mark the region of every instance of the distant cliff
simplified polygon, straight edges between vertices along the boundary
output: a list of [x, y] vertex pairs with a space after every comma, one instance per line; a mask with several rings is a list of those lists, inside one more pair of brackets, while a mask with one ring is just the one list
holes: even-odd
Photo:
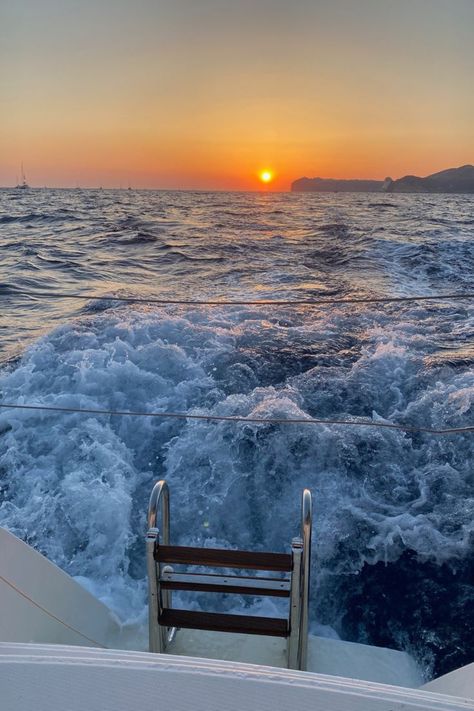
[[384, 190], [391, 193], [474, 193], [474, 165], [466, 165], [461, 167], [445, 170], [428, 176], [423, 178], [421, 177], [409, 175], [394, 181], [387, 181]]
[[327, 179], [318, 177], [312, 178], [303, 177], [293, 182], [291, 186], [291, 191], [300, 192], [381, 192], [385, 182], [373, 180], [349, 180]]
[[474, 165], [465, 165], [461, 167], [449, 169], [424, 177], [409, 175], [397, 180], [387, 178], [383, 181], [369, 180], [354, 180], [315, 178], [304, 177], [294, 181], [291, 186], [291, 190], [297, 192], [378, 192], [401, 193], [474, 193]]

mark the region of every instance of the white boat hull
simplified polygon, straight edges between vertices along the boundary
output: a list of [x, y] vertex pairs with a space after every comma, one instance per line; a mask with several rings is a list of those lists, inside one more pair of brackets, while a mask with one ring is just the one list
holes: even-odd
[[75, 710], [102, 711], [138, 708], [142, 711], [149, 709], [226, 710], [308, 708], [312, 710], [358, 711], [408, 709], [474, 709], [474, 664], [420, 687], [422, 683], [420, 672], [410, 656], [398, 651], [309, 636], [308, 673], [286, 670], [285, 644], [282, 640], [244, 635], [180, 630], [171, 654], [162, 655], [125, 649], [144, 647], [143, 630], [124, 629], [110, 611], [73, 579], [37, 552], [4, 529], [0, 528], [0, 687], [2, 691], [2, 711], [33, 708], [37, 711]]

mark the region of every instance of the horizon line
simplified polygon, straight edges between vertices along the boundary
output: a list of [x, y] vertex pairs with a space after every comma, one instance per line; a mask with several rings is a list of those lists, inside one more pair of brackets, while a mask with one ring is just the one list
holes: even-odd
[[[244, 193], [266, 193], [270, 192], [279, 193], [289, 193], [293, 192], [292, 187], [295, 182], [302, 180], [316, 180], [340, 182], [376, 182], [383, 183], [388, 179], [396, 181], [408, 177], [417, 177], [426, 178], [436, 174], [450, 170], [456, 170], [467, 167], [474, 167], [473, 163], [463, 163], [463, 164], [441, 169], [427, 175], [419, 176], [413, 173], [407, 173], [399, 177], [394, 179], [387, 175], [383, 178], [363, 177], [356, 177], [352, 178], [342, 177], [324, 177], [320, 175], [316, 175], [312, 177], [305, 175], [291, 180], [287, 189], [272, 190], [271, 186], [268, 184], [259, 188], [238, 189], [226, 188], [182, 188], [150, 187], [132, 187], [129, 182], [126, 188], [121, 185], [116, 186], [88, 185], [65, 185], [61, 186], [55, 185], [28, 185], [27, 188], [37, 190], [44, 189], [67, 190], [97, 190], [144, 191], [181, 192], [221, 192], [225, 193], [229, 192]], [[14, 190], [18, 189], [18, 185], [0, 185], [0, 190]]]

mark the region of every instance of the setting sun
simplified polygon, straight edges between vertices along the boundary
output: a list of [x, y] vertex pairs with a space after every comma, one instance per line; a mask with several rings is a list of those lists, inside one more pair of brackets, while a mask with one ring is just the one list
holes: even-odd
[[261, 181], [265, 183], [267, 183], [271, 182], [274, 176], [273, 172], [269, 170], [264, 170], [260, 172], [259, 176]]

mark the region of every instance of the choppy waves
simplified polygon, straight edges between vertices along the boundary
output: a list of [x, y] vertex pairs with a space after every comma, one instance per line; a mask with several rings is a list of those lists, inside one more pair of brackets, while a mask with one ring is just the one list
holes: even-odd
[[[282, 550], [289, 542], [297, 526], [300, 489], [310, 485], [315, 499], [312, 629], [354, 640], [402, 648], [414, 653], [428, 674], [442, 672], [471, 661], [474, 611], [472, 552], [474, 546], [473, 435], [437, 437], [376, 429], [170, 420], [0, 410], [0, 522], [89, 586], [124, 619], [145, 620], [144, 517], [152, 481], [166, 476], [172, 491], [172, 539], [181, 542]], [[21, 337], [15, 317], [34, 306], [29, 318], [44, 319], [43, 334], [0, 370], [0, 392], [3, 400], [69, 407], [192, 412], [210, 414], [324, 418], [360, 416], [434, 427], [472, 425], [474, 396], [473, 309], [468, 303], [316, 308], [156, 308], [102, 302], [78, 303], [27, 301], [13, 284], [1, 293], [10, 313], [9, 333]], [[457, 215], [443, 205], [401, 199], [405, 212], [418, 211], [408, 239], [404, 217], [387, 224], [387, 211], [400, 211], [400, 203], [373, 206], [368, 217], [362, 197], [349, 196], [346, 206], [325, 195], [324, 201], [278, 196], [267, 202], [268, 218], [252, 196], [188, 196], [187, 213], [180, 218], [169, 194], [173, 209], [166, 213], [160, 196], [159, 230], [145, 229], [157, 239], [140, 242], [139, 217], [118, 220], [114, 235], [102, 225], [101, 244], [85, 263], [87, 221], [77, 243], [41, 233], [43, 257], [62, 260], [69, 285], [117, 293], [172, 293], [197, 298], [222, 292], [226, 282], [239, 297], [269, 295], [272, 279], [278, 294], [387, 293], [463, 289], [472, 281], [474, 246], [465, 225], [456, 230]], [[260, 220], [266, 228], [233, 241], [217, 229], [207, 238], [199, 232], [224, 215], [212, 205], [219, 200], [227, 204], [227, 230]], [[423, 232], [436, 210], [450, 219], [451, 238], [430, 236], [425, 255]], [[164, 241], [190, 258], [177, 290], [176, 274], [162, 256]], [[130, 249], [131, 281], [117, 278], [126, 263], [126, 249]], [[20, 280], [27, 278], [26, 268], [10, 254]], [[93, 264], [111, 254], [99, 277]], [[264, 603], [256, 600], [245, 603], [258, 615]], [[322, 214], [317, 225], [308, 217], [316, 206]], [[142, 256], [140, 288], [132, 282]], [[47, 288], [49, 271], [39, 273], [38, 281]], [[382, 212], [386, 236], [373, 215]], [[108, 200], [112, 212], [114, 199], [98, 195], [86, 200]], [[223, 598], [222, 609], [230, 609], [236, 599]], [[77, 253], [67, 271], [67, 252]], [[104, 277], [114, 267], [115, 285]], [[192, 604], [206, 605], [204, 595]]]

